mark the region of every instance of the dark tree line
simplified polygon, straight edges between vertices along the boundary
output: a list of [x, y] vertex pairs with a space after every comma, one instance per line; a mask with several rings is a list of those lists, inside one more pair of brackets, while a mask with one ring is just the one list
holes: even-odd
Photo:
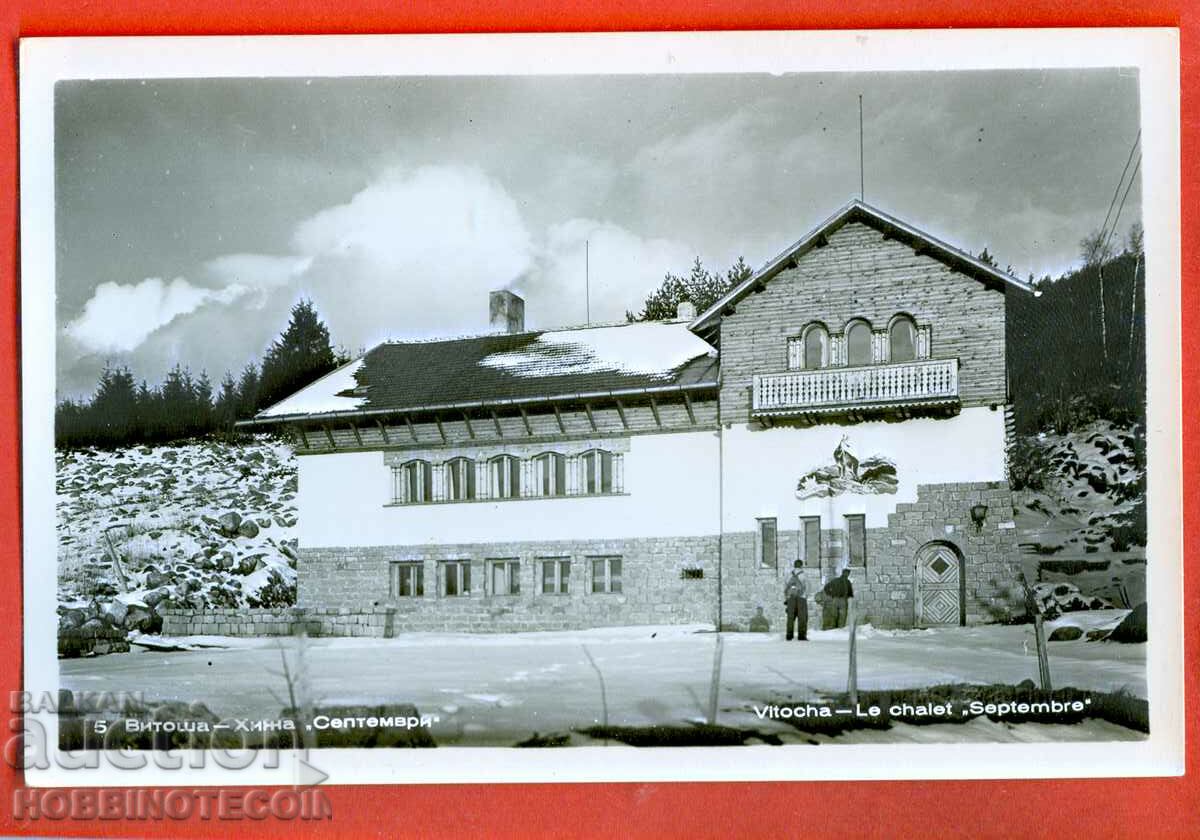
[[1121, 254], [1106, 253], [1087, 238], [1082, 242], [1084, 266], [1051, 282], [1048, 277], [1034, 283], [1040, 296], [1014, 295], [1009, 297], [1007, 353], [1018, 432], [1029, 433], [1045, 430], [1065, 432], [1101, 417], [1122, 423], [1144, 423], [1146, 387], [1145, 318], [1145, 263], [1139, 226], [1134, 228]]
[[172, 441], [215, 433], [232, 435], [235, 421], [248, 418], [349, 360], [331, 347], [329, 332], [310, 301], [302, 300], [292, 308], [290, 322], [280, 336], [270, 345], [260, 365], [248, 364], [237, 379], [227, 371], [216, 389], [204, 371], [197, 376], [185, 367], [177, 364], [157, 387], [144, 382], [136, 383], [128, 367], [107, 366], [102, 373], [93, 396], [87, 401], [65, 400], [56, 406], [55, 429], [56, 445], [64, 447], [95, 446], [115, 446]]
[[696, 257], [689, 274], [685, 276], [666, 274], [660, 286], [646, 297], [642, 310], [636, 314], [627, 310], [626, 317], [629, 322], [669, 320], [676, 318], [678, 305], [685, 300], [695, 304], [697, 314], [703, 312], [735, 286], [752, 276], [753, 272], [741, 256], [725, 274], [715, 271], [710, 271], [703, 266], [700, 258]]

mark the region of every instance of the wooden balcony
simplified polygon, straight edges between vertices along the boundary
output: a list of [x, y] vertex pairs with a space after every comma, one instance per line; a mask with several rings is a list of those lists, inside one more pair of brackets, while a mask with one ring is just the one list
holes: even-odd
[[753, 385], [752, 415], [760, 417], [777, 417], [840, 414], [896, 414], [907, 417], [916, 409], [932, 409], [937, 412], [957, 411], [959, 406], [958, 359], [939, 359], [848, 368], [830, 368], [755, 375]]

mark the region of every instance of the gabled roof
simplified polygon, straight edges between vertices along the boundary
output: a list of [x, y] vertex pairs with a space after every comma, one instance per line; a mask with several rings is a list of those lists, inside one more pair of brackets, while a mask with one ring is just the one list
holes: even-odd
[[387, 342], [259, 413], [251, 424], [260, 424], [354, 416], [395, 414], [414, 411], [482, 408], [650, 393], [716, 388], [719, 365], [715, 349], [693, 333], [685, 322], [643, 322], [637, 323], [416, 342]]
[[719, 322], [722, 311], [731, 304], [735, 305], [758, 285], [768, 281], [813, 248], [823, 245], [830, 234], [848, 223], [861, 222], [910, 245], [919, 245], [933, 257], [992, 287], [1003, 289], [1012, 288], [1024, 292], [1034, 293], [1032, 287], [1019, 279], [904, 222], [860, 200], [853, 200], [773, 259], [699, 315], [689, 326], [700, 335], [709, 335]]

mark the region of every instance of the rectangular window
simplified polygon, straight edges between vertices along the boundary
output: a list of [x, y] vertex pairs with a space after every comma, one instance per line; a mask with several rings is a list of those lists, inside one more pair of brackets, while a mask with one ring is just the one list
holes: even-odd
[[777, 520], [773, 518], [759, 518], [758, 523], [758, 536], [760, 565], [766, 567], [776, 567], [778, 558]]
[[860, 567], [865, 566], [866, 550], [865, 515], [846, 515], [846, 520], [848, 543], [848, 562], [850, 566]]
[[521, 461], [512, 455], [501, 455], [492, 459], [490, 463], [490, 490], [492, 498], [516, 498], [521, 495], [520, 484]]
[[443, 563], [443, 583], [442, 596], [447, 597], [456, 597], [469, 596], [471, 587], [471, 574], [470, 561], [448, 561]]
[[444, 493], [448, 500], [470, 500], [475, 498], [475, 462], [471, 459], [460, 457], [446, 462], [444, 468], [445, 487]]
[[533, 481], [535, 494], [545, 497], [566, 495], [566, 458], [558, 453], [544, 453], [533, 458]]
[[393, 563], [391, 567], [391, 597], [406, 598], [424, 597], [424, 564], [420, 562], [405, 562], [401, 563]]
[[592, 571], [592, 578], [591, 593], [622, 593], [622, 557], [596, 557], [591, 559]]
[[414, 460], [401, 465], [392, 467], [393, 481], [393, 504], [403, 504], [424, 503], [432, 500], [432, 475], [429, 463], [422, 460]]
[[801, 554], [799, 558], [806, 566], [820, 568], [821, 537], [820, 517], [800, 517], [801, 532], [800, 547]]
[[542, 569], [542, 593], [564, 595], [569, 593], [570, 559], [551, 559], [541, 561]]
[[518, 595], [520, 591], [520, 565], [518, 560], [488, 560], [490, 584], [490, 595], [496, 596], [503, 595]]

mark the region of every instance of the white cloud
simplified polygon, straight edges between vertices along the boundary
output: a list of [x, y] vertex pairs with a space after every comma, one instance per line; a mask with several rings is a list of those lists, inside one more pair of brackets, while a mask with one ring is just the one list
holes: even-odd
[[148, 278], [136, 284], [129, 285], [110, 282], [99, 285], [79, 316], [65, 326], [65, 332], [87, 350], [93, 352], [127, 352], [136, 348], [158, 329], [210, 302], [229, 304], [249, 291], [244, 285], [230, 285], [222, 289], [196, 287], [180, 276], [168, 283], [159, 278]]
[[244, 253], [225, 255], [206, 262], [205, 268], [211, 275], [227, 284], [232, 283], [261, 288], [268, 288], [284, 285], [298, 277], [312, 265], [312, 258], [307, 256], [282, 256]]

